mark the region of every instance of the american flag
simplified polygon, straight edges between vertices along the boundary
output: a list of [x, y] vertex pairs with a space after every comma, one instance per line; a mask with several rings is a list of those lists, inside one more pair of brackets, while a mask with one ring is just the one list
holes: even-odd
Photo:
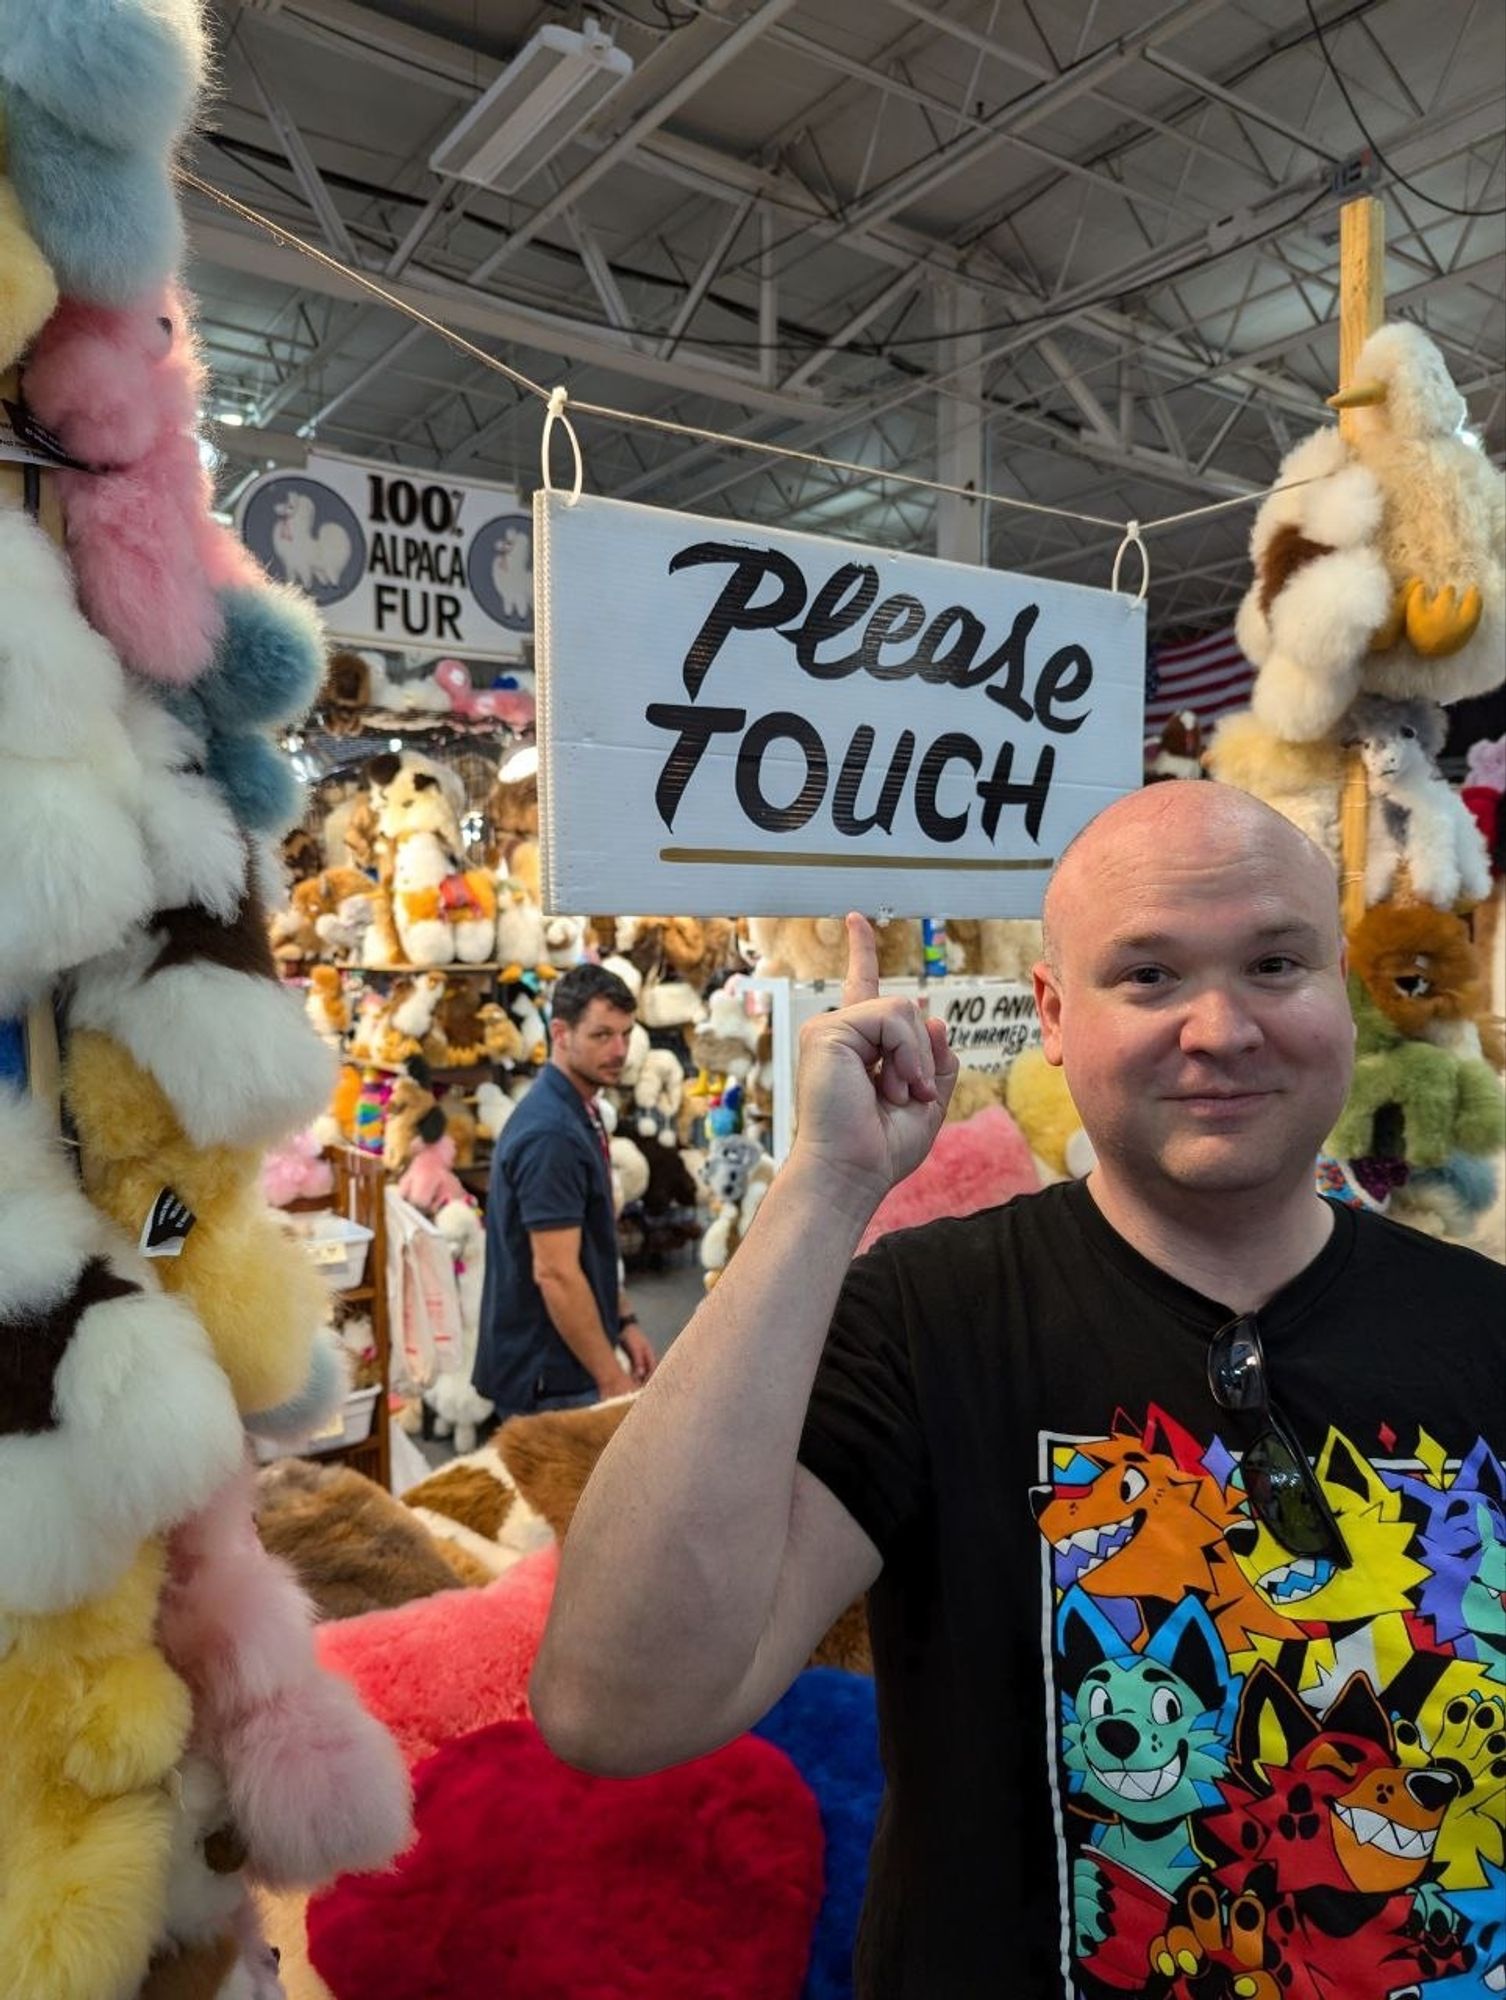
[[1148, 671], [1144, 725], [1146, 747], [1155, 747], [1170, 716], [1186, 708], [1195, 711], [1206, 732], [1219, 716], [1248, 705], [1255, 671], [1237, 646], [1232, 628], [1152, 649]]

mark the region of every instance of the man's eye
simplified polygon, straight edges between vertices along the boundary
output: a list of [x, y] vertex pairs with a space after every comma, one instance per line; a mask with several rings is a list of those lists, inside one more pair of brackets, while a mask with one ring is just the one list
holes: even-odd
[[1128, 982], [1147, 987], [1153, 987], [1161, 983], [1166, 975], [1161, 968], [1153, 966], [1133, 967], [1125, 976]]
[[1296, 970], [1298, 961], [1288, 955], [1280, 954], [1272, 954], [1258, 961], [1255, 968], [1257, 974], [1264, 976], [1278, 976]]

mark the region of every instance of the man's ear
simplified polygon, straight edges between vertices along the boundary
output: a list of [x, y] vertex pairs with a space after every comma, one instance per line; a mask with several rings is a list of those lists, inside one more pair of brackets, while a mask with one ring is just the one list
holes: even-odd
[[1043, 959], [1032, 967], [1032, 979], [1036, 1007], [1042, 1030], [1042, 1052], [1048, 1063], [1060, 1067], [1062, 1060], [1060, 975]]

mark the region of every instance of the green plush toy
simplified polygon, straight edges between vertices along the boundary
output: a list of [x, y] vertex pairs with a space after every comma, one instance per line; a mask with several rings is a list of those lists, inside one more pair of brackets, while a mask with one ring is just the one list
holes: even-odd
[[1402, 1135], [1396, 1154], [1414, 1168], [1440, 1167], [1451, 1154], [1483, 1155], [1502, 1148], [1506, 1097], [1490, 1066], [1477, 1057], [1463, 1057], [1435, 1044], [1407, 1039], [1376, 1006], [1360, 976], [1351, 973], [1347, 992], [1358, 1030], [1355, 1069], [1347, 1101], [1325, 1149], [1339, 1158], [1364, 1158], [1377, 1153], [1376, 1120], [1390, 1106], [1400, 1115]]

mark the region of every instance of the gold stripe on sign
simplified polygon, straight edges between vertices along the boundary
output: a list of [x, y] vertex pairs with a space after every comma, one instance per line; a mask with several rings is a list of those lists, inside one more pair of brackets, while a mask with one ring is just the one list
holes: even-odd
[[770, 852], [672, 847], [658, 851], [661, 862], [689, 865], [744, 865], [766, 867], [832, 867], [852, 869], [920, 870], [962, 872], [1009, 872], [1050, 870], [1055, 858], [1023, 859], [969, 859], [922, 856], [911, 857], [846, 853], [830, 854], [811, 851], [784, 851]]

